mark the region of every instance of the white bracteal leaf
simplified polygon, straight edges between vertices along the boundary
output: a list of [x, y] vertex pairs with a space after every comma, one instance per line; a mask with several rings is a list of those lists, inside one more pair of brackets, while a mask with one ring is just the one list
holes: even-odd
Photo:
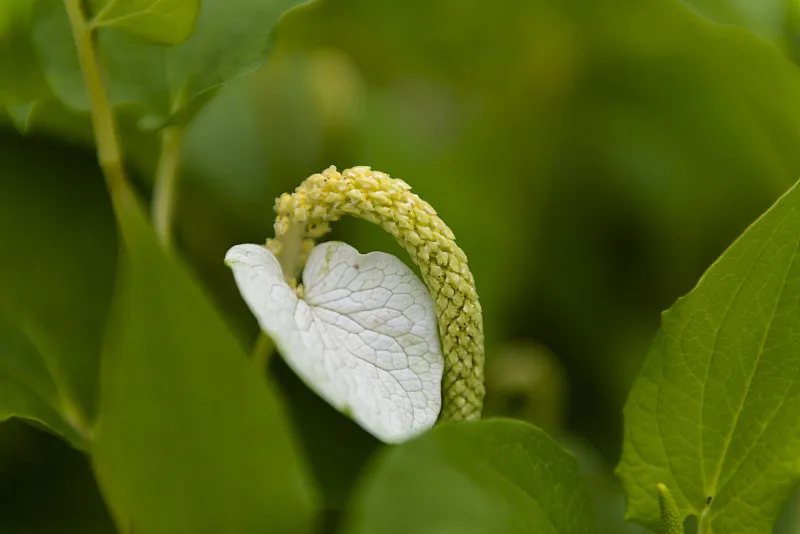
[[382, 252], [363, 254], [342, 242], [329, 242], [317, 246], [311, 251], [303, 275], [305, 297], [300, 299], [286, 281], [275, 255], [262, 246], [250, 244], [236, 245], [227, 252], [225, 261], [232, 269], [240, 292], [264, 331], [272, 337], [287, 363], [315, 392], [340, 411], [349, 415], [371, 434], [386, 442], [401, 442], [426, 430], [436, 422], [441, 406], [441, 385], [443, 362], [433, 301], [422, 281], [398, 258]]

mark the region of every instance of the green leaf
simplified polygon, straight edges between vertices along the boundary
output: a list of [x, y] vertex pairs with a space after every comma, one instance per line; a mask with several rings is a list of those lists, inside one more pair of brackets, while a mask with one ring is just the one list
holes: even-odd
[[[112, 28], [100, 28], [98, 40], [108, 76], [109, 90], [113, 104], [132, 103], [141, 105], [146, 126], [155, 128], [171, 118], [173, 122], [184, 123], [191, 119], [201, 106], [218, 87], [259, 67], [268, 53], [272, 30], [285, 11], [300, 4], [306, 0], [204, 0], [200, 5], [194, 29], [189, 37], [178, 45], [166, 47], [145, 42]], [[66, 14], [61, 0], [40, 0], [35, 23], [34, 39], [51, 88], [64, 102], [75, 109], [88, 110], [88, 103]], [[110, 0], [112, 5], [128, 6], [133, 3]], [[135, 5], [151, 3], [155, 0], [136, 0]], [[161, 0], [171, 4], [180, 0]], [[146, 31], [159, 29], [148, 26]]]
[[177, 44], [186, 39], [192, 32], [199, 8], [199, 0], [94, 0], [91, 4], [95, 14], [92, 23], [95, 27], [111, 27], [118, 28], [137, 37], [157, 43], [170, 44]]
[[203, 93], [254, 70], [262, 64], [269, 50], [272, 29], [278, 22], [284, 12], [307, 1], [305, 0], [205, 0], [202, 5], [196, 30], [188, 40], [180, 46], [170, 50], [167, 62], [173, 97], [184, 106]]
[[497, 419], [474, 422], [440, 424], [418, 438], [387, 450], [379, 457], [361, 484], [345, 532], [359, 534], [410, 533], [527, 533], [531, 532], [568, 534], [594, 532], [591, 507], [574, 458], [541, 430], [523, 422]]
[[759, 219], [707, 271], [694, 290], [663, 314], [662, 325], [626, 405], [623, 456], [618, 470], [627, 494], [629, 519], [655, 527], [659, 516], [657, 484], [666, 484], [684, 515], [703, 516], [714, 532], [768, 533], [777, 517], [782, 503], [798, 479], [800, 450], [800, 343], [800, 189], [795, 186]]
[[781, 36], [785, 30], [786, 24], [788, 3], [783, 0], [762, 0], [758, 2], [751, 2], [724, 0], [681, 0], [684, 4], [703, 17], [717, 23], [741, 26], [767, 39], [774, 40]]
[[271, 358], [269, 372], [281, 389], [287, 402], [287, 410], [293, 417], [315, 478], [318, 482], [326, 510], [329, 514], [339, 514], [346, 508], [359, 476], [371, 455], [384, 445], [365, 431], [355, 422], [336, 410], [309, 389], [288, 366], [283, 359], [276, 354]]
[[17, 130], [19, 132], [24, 134], [29, 131], [31, 117], [35, 103], [35, 101], [29, 101], [29, 102], [18, 104], [8, 104], [6, 107], [6, 111], [11, 122]]
[[135, 200], [124, 195], [118, 199], [117, 212], [125, 247], [118, 274], [117, 289], [104, 353], [99, 421], [93, 452], [99, 481], [122, 532], [172, 533], [223, 532], [230, 533], [283, 532], [309, 532], [315, 517], [316, 497], [290, 434], [279, 400], [249, 361], [245, 353], [186, 269], [162, 250]]
[[[67, 423], [57, 409], [58, 401], [55, 397], [53, 384], [47, 384], [48, 374], [40, 369], [34, 369], [33, 377], [27, 376], [23, 378], [39, 382], [38, 387], [30, 387], [25, 385], [23, 379], [10, 373], [5, 369], [0, 372], [0, 422], [15, 417], [43, 426], [52, 430], [63, 437], [77, 448], [86, 448], [83, 439], [74, 428]], [[9, 339], [6, 332], [0, 332], [0, 341], [3, 345], [3, 359], [8, 357]], [[22, 353], [21, 357], [36, 359], [36, 353]], [[37, 365], [32, 363], [29, 368], [33, 370]], [[7, 367], [7, 363], [3, 363], [3, 367]]]
[[77, 431], [84, 432], [94, 413], [97, 378], [103, 333], [111, 299], [116, 259], [116, 236], [108, 196], [92, 159], [83, 159], [47, 144], [28, 143], [8, 135], [0, 137], [0, 182], [2, 186], [0, 197], [0, 383], [0, 421], [12, 415], [35, 420], [63, 434], [75, 444], [81, 446]]
[[66, 106], [78, 110], [89, 111], [89, 103], [70, 25], [62, 0], [37, 0], [33, 15], [31, 39], [34, 45], [46, 79], [52, 91]]
[[50, 91], [30, 38], [32, 13], [35, 0], [3, 0], [0, 4], [0, 105], [22, 104], [49, 95]]
[[622, 488], [614, 474], [614, 469], [601, 452], [583, 438], [573, 435], [566, 435], [561, 437], [559, 441], [565, 448], [576, 456], [582, 478], [588, 490], [594, 510], [594, 516], [598, 534], [644, 534], [650, 531], [641, 526], [625, 521], [625, 497]]

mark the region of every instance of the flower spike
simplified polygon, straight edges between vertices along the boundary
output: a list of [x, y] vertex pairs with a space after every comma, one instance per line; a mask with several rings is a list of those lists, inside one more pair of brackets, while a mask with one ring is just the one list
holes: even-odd
[[[364, 166], [352, 168], [339, 173], [334, 166], [309, 177], [292, 193], [283, 194], [276, 202], [275, 238], [267, 241], [267, 248], [278, 256], [283, 245], [282, 238], [299, 225], [304, 229], [302, 251], [298, 267], [302, 266], [316, 239], [329, 232], [329, 223], [350, 214], [376, 224], [391, 234], [408, 253], [419, 268], [434, 302], [445, 361], [442, 389], [443, 401], [440, 420], [470, 420], [480, 418], [484, 395], [484, 347], [482, 315], [473, 277], [468, 267], [466, 255], [457, 245], [453, 233], [430, 205], [411, 191], [411, 187], [403, 181]], [[284, 273], [291, 278], [297, 273]]]

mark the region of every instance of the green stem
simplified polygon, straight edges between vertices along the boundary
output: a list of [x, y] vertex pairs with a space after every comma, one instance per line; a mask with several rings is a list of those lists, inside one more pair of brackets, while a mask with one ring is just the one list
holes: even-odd
[[153, 195], [152, 216], [154, 227], [157, 235], [163, 246], [169, 249], [172, 245], [172, 231], [174, 216], [175, 198], [179, 172], [182, 131], [179, 127], [170, 126], [163, 129], [161, 133], [161, 152], [155, 175], [155, 187]]
[[257, 340], [253, 350], [252, 359], [253, 363], [259, 371], [263, 373], [275, 348], [274, 342], [268, 335], [261, 331]]
[[[93, 38], [92, 27], [87, 23], [83, 9], [81, 0], [63, 0], [69, 21], [91, 109], [91, 117], [99, 165], [104, 177], [115, 209], [123, 198], [132, 196], [132, 191], [125, 175], [114, 117], [101, 74], [101, 68]], [[86, 416], [76, 403], [69, 399], [65, 399], [65, 414], [68, 421], [87, 442], [91, 440], [91, 434]]]
[[98, 161], [113, 199], [123, 192], [131, 192], [123, 167], [113, 114], [101, 75], [101, 70], [93, 38], [91, 26], [87, 23], [82, 9], [81, 0], [64, 0], [76, 47], [79, 61], [90, 104], [94, 135], [97, 148]]

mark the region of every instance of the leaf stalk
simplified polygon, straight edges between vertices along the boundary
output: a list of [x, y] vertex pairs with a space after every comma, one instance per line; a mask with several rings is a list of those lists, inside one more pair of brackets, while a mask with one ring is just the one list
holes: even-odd
[[130, 187], [124, 171], [120, 147], [114, 117], [103, 81], [92, 28], [85, 18], [81, 0], [64, 0], [65, 6], [70, 24], [85, 85], [88, 95], [91, 111], [91, 116], [99, 165], [106, 180], [108, 189], [113, 199], [123, 192], [130, 192]]

